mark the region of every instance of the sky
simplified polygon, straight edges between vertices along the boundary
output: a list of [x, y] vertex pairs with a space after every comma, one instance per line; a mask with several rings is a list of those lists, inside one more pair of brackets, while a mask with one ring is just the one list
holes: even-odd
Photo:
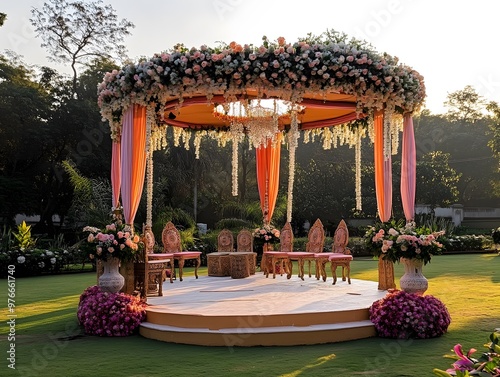
[[[271, 0], [167, 0], [158, 1], [103, 0], [104, 4], [111, 4], [120, 20], [125, 18], [135, 24], [132, 34], [125, 39], [129, 57], [136, 61], [140, 57], [150, 57], [155, 53], [168, 50], [178, 43], [183, 43], [186, 47], [217, 46], [219, 42], [261, 45], [263, 35], [274, 41], [280, 36], [292, 43], [310, 34], [318, 35], [330, 28], [345, 33], [350, 37], [367, 41], [378, 51], [398, 57], [401, 63], [412, 67], [424, 76], [427, 94], [425, 107], [434, 114], [446, 113], [444, 105], [448, 94], [460, 90], [469, 84], [488, 101], [500, 102], [500, 52], [498, 18], [500, 11], [500, 2], [489, 0], [464, 1], [460, 0], [317, 0], [313, 1]], [[0, 53], [10, 49], [23, 57], [24, 63], [49, 66], [63, 73], [70, 73], [69, 67], [58, 65], [47, 60], [48, 52], [40, 47], [41, 39], [36, 37], [30, 22], [31, 8], [42, 8], [43, 0], [2, 1], [0, 12], [7, 14], [7, 19], [0, 31]]]

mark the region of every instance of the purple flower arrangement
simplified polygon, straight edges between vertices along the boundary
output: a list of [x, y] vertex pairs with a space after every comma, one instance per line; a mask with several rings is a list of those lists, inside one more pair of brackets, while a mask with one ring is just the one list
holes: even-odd
[[77, 315], [80, 324], [84, 326], [85, 333], [90, 335], [107, 336], [127, 336], [132, 334], [146, 317], [146, 310], [147, 304], [142, 301], [137, 297], [122, 293], [112, 293], [104, 292], [97, 286], [93, 286], [86, 289], [81, 295]]
[[429, 338], [438, 337], [446, 333], [448, 327], [451, 321], [450, 315], [444, 304], [438, 299], [432, 295], [421, 296], [403, 291], [397, 290], [391, 290], [385, 297], [373, 303], [369, 310], [370, 315], [370, 319], [374, 324], [379, 337], [400, 339], [417, 338]]

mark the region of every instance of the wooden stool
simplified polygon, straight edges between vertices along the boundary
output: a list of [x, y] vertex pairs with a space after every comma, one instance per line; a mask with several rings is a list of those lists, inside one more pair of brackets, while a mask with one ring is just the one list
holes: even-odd
[[345, 281], [347, 276], [348, 283], [351, 284], [350, 275], [350, 263], [353, 259], [352, 255], [337, 253], [339, 254], [330, 255], [329, 259], [331, 263], [331, 269], [333, 277], [333, 285], [335, 285], [337, 280], [336, 270], [338, 266], [342, 266], [342, 280]]
[[230, 262], [230, 276], [234, 279], [245, 278], [250, 276], [250, 268], [247, 253], [241, 252], [234, 252], [229, 254]]
[[239, 254], [244, 254], [246, 255], [248, 260], [249, 270], [250, 275], [255, 275], [256, 271], [256, 263], [257, 253], [253, 252], [235, 252]]
[[208, 276], [215, 276], [217, 277], [230, 276], [230, 261], [229, 252], [216, 252], [207, 254], [207, 258]]

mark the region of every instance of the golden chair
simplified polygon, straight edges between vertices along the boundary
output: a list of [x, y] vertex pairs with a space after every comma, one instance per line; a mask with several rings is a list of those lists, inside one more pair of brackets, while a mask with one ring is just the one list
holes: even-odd
[[288, 258], [287, 262], [288, 262], [287, 278], [290, 279], [293, 272], [293, 262], [297, 260], [298, 266], [298, 277], [304, 280], [304, 260], [310, 257], [310, 253], [305, 252], [301, 251], [293, 251], [293, 243], [294, 237], [292, 228], [290, 223], [288, 221], [281, 231], [280, 235], [280, 239], [281, 251], [287, 253]]
[[263, 270], [267, 278], [271, 270], [273, 274], [273, 280], [275, 277], [277, 268], [279, 268], [280, 274], [281, 276], [284, 271], [289, 279], [291, 275], [290, 266], [289, 251], [293, 250], [293, 232], [290, 223], [286, 223], [283, 229], [280, 233], [280, 251], [264, 251], [262, 257], [261, 266], [264, 266]]
[[314, 223], [310, 229], [308, 233], [308, 241], [306, 244], [306, 252], [311, 254], [303, 260], [308, 262], [308, 272], [310, 278], [311, 276], [311, 262], [315, 261], [315, 275], [318, 280], [320, 276], [317, 254], [323, 253], [325, 236], [324, 231], [323, 225], [319, 217]]
[[[336, 270], [339, 265], [342, 269], [342, 279], [344, 282], [347, 278], [349, 284], [351, 284], [350, 275], [350, 263], [353, 259], [351, 252], [351, 250], [347, 247], [349, 239], [349, 234], [347, 226], [344, 220], [341, 220], [335, 232], [331, 255], [329, 256], [329, 260], [331, 264], [331, 268], [333, 279], [333, 285], [336, 284], [337, 279]], [[326, 277], [326, 273], [323, 265], [323, 271]]]
[[184, 264], [186, 260], [195, 260], [196, 263], [195, 268], [195, 276], [198, 280], [198, 269], [201, 263], [200, 256], [202, 252], [194, 251], [182, 251], [181, 240], [179, 232], [173, 223], [169, 221], [165, 226], [162, 233], [162, 240], [164, 248], [165, 253], [174, 253], [174, 260], [177, 260], [179, 269], [179, 280], [183, 282], [183, 270]]
[[155, 239], [154, 235], [150, 227], [144, 225], [143, 227], [142, 241], [144, 245], [143, 258], [134, 264], [134, 285], [140, 292], [143, 298], [149, 295], [155, 295], [162, 296], [162, 286], [165, 276], [166, 267], [170, 265], [170, 282], [173, 282], [172, 278], [174, 269], [174, 257], [173, 253], [154, 253]]

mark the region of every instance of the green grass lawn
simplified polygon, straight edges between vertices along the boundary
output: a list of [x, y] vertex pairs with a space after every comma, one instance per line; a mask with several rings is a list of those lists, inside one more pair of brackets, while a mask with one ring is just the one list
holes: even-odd
[[[480, 353], [493, 329], [500, 326], [500, 257], [495, 254], [437, 255], [423, 270], [429, 281], [429, 288], [426, 294], [432, 294], [443, 301], [450, 312], [452, 321], [447, 334], [439, 338], [422, 340], [396, 340], [375, 338], [339, 343], [309, 346], [232, 348], [195, 346], [172, 344], [146, 339], [138, 335], [120, 338], [102, 338], [84, 335], [77, 322], [76, 315], [79, 296], [85, 288], [96, 283], [96, 275], [92, 273], [23, 278], [16, 281], [16, 371], [9, 369], [6, 356], [9, 350], [7, 314], [7, 280], [3, 280], [3, 288], [0, 293], [2, 321], [0, 328], [0, 343], [3, 356], [0, 365], [0, 376], [218, 376], [292, 376], [432, 376], [432, 368], [447, 369], [452, 361], [443, 357], [458, 342], [466, 349], [475, 347]], [[359, 258], [353, 261], [351, 278], [377, 281], [377, 261]], [[396, 264], [395, 268], [397, 281], [403, 272], [403, 266]], [[192, 269], [187, 269], [186, 276], [192, 275]], [[206, 268], [199, 273], [206, 275]]]

